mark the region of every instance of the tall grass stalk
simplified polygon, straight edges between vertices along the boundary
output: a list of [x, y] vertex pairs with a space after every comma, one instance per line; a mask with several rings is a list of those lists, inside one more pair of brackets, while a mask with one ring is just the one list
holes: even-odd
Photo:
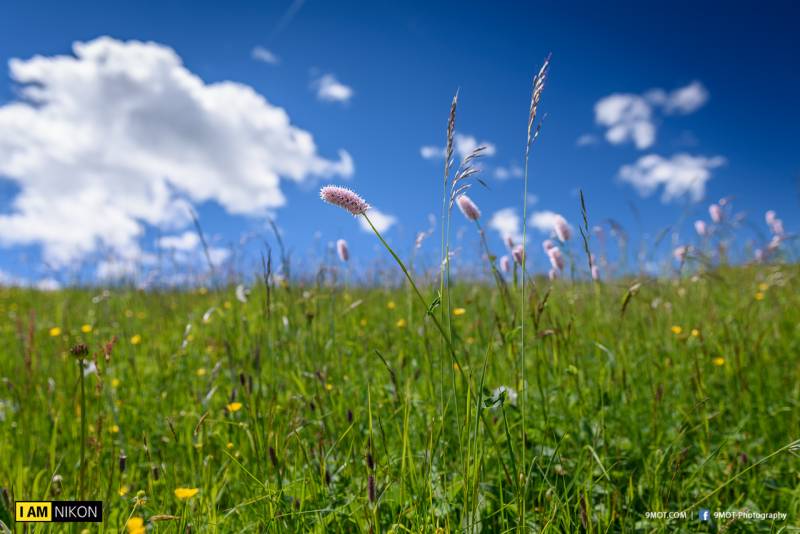
[[[526, 400], [528, 395], [525, 368], [525, 342], [526, 264], [525, 257], [527, 253], [527, 212], [530, 150], [539, 133], [541, 123], [536, 124], [538, 107], [544, 87], [550, 60], [550, 56], [548, 56], [537, 74], [533, 79], [532, 90], [527, 127], [527, 137], [524, 156], [522, 209], [522, 219], [523, 233], [522, 237], [523, 259], [521, 266], [520, 317], [520, 349], [518, 372], [518, 387], [521, 397], [521, 414], [522, 418], [521, 433], [521, 458], [523, 469], [526, 462], [525, 453], [526, 419]], [[519, 512], [519, 528], [525, 524], [525, 502], [523, 498]], [[527, 489], [527, 477], [523, 486]], [[514, 473], [517, 477], [522, 474]]]

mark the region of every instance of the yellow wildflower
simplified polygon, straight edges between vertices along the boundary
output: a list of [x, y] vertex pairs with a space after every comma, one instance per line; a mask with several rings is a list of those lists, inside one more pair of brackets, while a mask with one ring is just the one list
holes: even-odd
[[112, 387], [115, 388], [119, 387], [119, 386], [121, 383], [120, 379], [116, 378], [112, 378], [111, 383]]
[[119, 433], [120, 428], [119, 427], [118, 425], [114, 424], [110, 429], [111, 433]]
[[144, 520], [140, 517], [130, 517], [126, 523], [126, 527], [129, 534], [145, 534], [146, 530], [144, 526]]
[[396, 307], [396, 305], [394, 301], [390, 300], [387, 304], [387, 308], [391, 310], [394, 310]]
[[93, 328], [90, 324], [83, 324], [81, 328], [81, 332], [87, 334], [92, 332]]
[[206, 369], [204, 368], [198, 368], [196, 371], [196, 375], [199, 377], [201, 377], [206, 375]]
[[463, 308], [459, 307], [460, 308], [455, 308], [453, 311], [453, 315], [458, 316], [464, 315], [466, 312], [467, 311]]
[[697, 328], [691, 330], [691, 336], [694, 337], [699, 337], [700, 333], [700, 332]]
[[62, 331], [60, 327], [54, 327], [49, 330], [49, 335], [52, 337], [56, 337], [61, 335]]
[[718, 356], [713, 359], [712, 362], [715, 366], [723, 366], [725, 363], [725, 359], [722, 357]]
[[679, 335], [682, 333], [682, 327], [678, 325], [675, 325], [671, 327], [672, 334]]
[[124, 485], [120, 487], [118, 491], [119, 496], [124, 496], [129, 492], [129, 488], [126, 486]]
[[133, 345], [137, 345], [141, 343], [142, 339], [141, 335], [137, 334], [135, 334], [135, 335], [131, 337], [130, 342]]
[[225, 301], [223, 305], [224, 308], [226, 309], [230, 309], [232, 306], [230, 301]]
[[132, 310], [128, 309], [126, 309], [124, 313], [125, 313], [126, 318], [131, 318], [134, 316], [134, 312]]
[[231, 402], [233, 403], [229, 403], [226, 407], [229, 412], [235, 412], [241, 409], [242, 407], [242, 403], [240, 402]]
[[191, 498], [195, 496], [200, 490], [196, 488], [177, 488], [173, 491], [176, 497], [181, 500], [186, 500]]
[[756, 292], [754, 297], [755, 297], [756, 300], [759, 301], [763, 300], [765, 297], [764, 293], [759, 291], [760, 292]]
[[362, 318], [360, 321], [360, 326], [364, 327], [367, 326], [367, 320], [366, 318]]
[[396, 323], [397, 328], [405, 328], [407, 323], [406, 324], [406, 320], [404, 318], [400, 318]]
[[332, 384], [328, 383], [325, 384], [325, 388], [327, 391], [331, 391], [335, 388], [334, 387]]
[[231, 442], [229, 442], [226, 444], [226, 448], [228, 449], [232, 449], [234, 446], [235, 445]]
[[758, 289], [763, 292], [768, 290], [769, 286], [767, 283], [761, 283], [758, 285]]

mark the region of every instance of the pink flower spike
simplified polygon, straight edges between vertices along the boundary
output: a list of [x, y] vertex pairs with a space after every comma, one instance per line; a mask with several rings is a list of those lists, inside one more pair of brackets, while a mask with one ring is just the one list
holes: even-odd
[[499, 262], [500, 268], [503, 273], [507, 273], [510, 272], [511, 268], [511, 264], [510, 259], [508, 255], [504, 255], [500, 258]]
[[466, 195], [462, 194], [456, 200], [459, 208], [463, 215], [468, 219], [472, 221], [476, 221], [480, 218], [481, 214], [480, 210], [470, 198]]
[[505, 244], [507, 248], [509, 251], [513, 250], [513, 249], [515, 245], [513, 239], [510, 235], [509, 235], [505, 237]]
[[559, 248], [557, 247], [553, 247], [547, 251], [549, 259], [553, 268], [559, 270], [559, 271], [563, 270], [565, 264], [563, 256]]
[[542, 246], [545, 253], [548, 253], [549, 250], [555, 247], [555, 245], [553, 241], [549, 239], [542, 241]]
[[548, 276], [551, 281], [553, 281], [559, 278], [559, 271], [552, 267], [549, 271]]
[[522, 245], [516, 245], [512, 251], [512, 255], [515, 262], [520, 265], [523, 265], [525, 253], [524, 255], [524, 249]]
[[705, 222], [701, 220], [697, 220], [694, 224], [694, 227], [697, 233], [700, 237], [705, 237], [707, 234], [708, 230], [707, 226]]
[[600, 277], [599, 269], [597, 265], [593, 265], [591, 269], [591, 276], [593, 280], [597, 281], [601, 278]]
[[709, 209], [709, 213], [711, 218], [713, 222], [719, 224], [722, 220], [723, 214], [722, 209], [719, 205], [715, 204], [711, 204], [708, 209]]
[[674, 249], [673, 254], [674, 258], [678, 261], [682, 263], [685, 261], [688, 254], [690, 250], [689, 246], [680, 246]]
[[784, 230], [783, 224], [781, 219], [774, 218], [771, 224], [771, 230], [775, 236], [783, 236]]
[[571, 229], [565, 218], [560, 215], [556, 215], [554, 219], [554, 231], [556, 235], [561, 242], [565, 242], [570, 239], [571, 235]]
[[349, 189], [339, 186], [329, 185], [324, 187], [320, 191], [320, 196], [322, 200], [328, 203], [342, 208], [354, 215], [362, 215], [370, 208], [369, 204], [357, 194]]
[[344, 239], [339, 239], [336, 243], [336, 247], [339, 258], [342, 262], [347, 262], [349, 259], [349, 251], [347, 243]]
[[768, 210], [765, 214], [765, 220], [767, 224], [767, 225], [772, 226], [773, 222], [776, 218], [776, 212], [773, 210]]

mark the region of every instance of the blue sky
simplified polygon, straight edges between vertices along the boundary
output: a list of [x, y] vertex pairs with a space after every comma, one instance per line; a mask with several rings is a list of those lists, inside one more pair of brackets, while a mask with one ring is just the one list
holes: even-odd
[[[396, 222], [385, 231], [391, 242], [407, 253], [441, 203], [441, 159], [421, 157], [421, 147], [443, 145], [449, 101], [460, 90], [457, 132], [491, 144], [493, 155], [483, 160], [486, 189], [476, 185], [469, 193], [483, 212], [484, 225], [499, 209], [522, 206], [522, 179], [497, 179], [498, 170], [522, 165], [531, 78], [549, 52], [553, 61], [541, 109], [548, 115], [532, 158], [529, 191], [538, 198], [528, 212], [556, 211], [576, 226], [580, 217], [577, 188], [584, 189], [592, 225], [613, 217], [638, 241], [682, 220], [665, 244], [696, 242], [692, 221], [708, 218], [708, 204], [730, 195], [735, 213], [743, 212], [768, 237], [763, 212], [775, 209], [789, 234], [798, 228], [800, 157], [797, 150], [800, 83], [795, 26], [800, 8], [786, 3], [599, 3], [329, 2], [299, 2], [135, 2], [33, 2], [6, 4], [0, 22], [0, 124], [7, 128], [0, 136], [0, 271], [6, 279], [60, 278], [80, 264], [84, 276], [105, 261], [107, 274], [125, 271], [133, 258], [155, 256], [158, 236], [182, 236], [192, 225], [182, 213], [192, 203], [219, 254], [248, 234], [269, 236], [264, 214], [273, 214], [297, 260], [309, 266], [338, 238], [348, 239], [355, 264], [363, 267], [384, 254], [350, 216], [318, 201], [318, 186], [329, 182], [349, 185]], [[153, 50], [173, 50], [186, 72], [202, 82], [194, 95], [227, 80], [239, 84], [229, 98], [215, 90], [211, 112], [199, 117], [192, 106], [170, 105], [171, 94], [185, 104], [172, 76], [162, 78], [156, 61], [142, 83], [109, 86], [110, 75], [87, 75], [88, 59], [59, 68], [21, 68], [36, 83], [51, 84], [48, 99], [64, 99], [50, 116], [47, 103], [28, 106], [33, 113], [10, 109], [31, 99], [9, 70], [9, 60], [74, 56], [73, 42], [91, 43], [106, 35], [108, 46], [126, 48], [131, 40], [152, 42]], [[664, 202], [662, 184], [648, 195], [619, 176], [624, 166], [639, 180], [654, 179], [641, 160], [650, 155], [668, 175], [704, 167], [710, 175], [701, 188]], [[164, 94], [143, 131], [131, 133], [133, 107]], [[197, 243], [176, 237], [166, 242], [177, 262], [198, 260]], [[598, 125], [597, 103], [616, 93], [633, 116], [609, 108], [609, 123]], [[547, 262], [538, 245], [548, 230], [529, 229], [536, 270], [546, 270]], [[252, 125], [247, 117], [274, 117], [275, 107], [284, 109], [288, 124]], [[473, 257], [477, 242], [470, 228], [463, 238], [464, 262]], [[258, 249], [252, 242], [243, 248], [242, 269], [251, 267]], [[630, 140], [609, 141], [605, 134], [616, 125], [620, 136], [642, 126]], [[120, 64], [145, 70], [147, 63], [128, 53]], [[267, 100], [265, 105], [242, 97], [245, 85]], [[749, 228], [743, 228], [734, 247], [758, 236]], [[270, 51], [276, 63], [253, 57], [255, 47]], [[292, 137], [299, 132], [313, 136], [313, 149]], [[85, 135], [96, 142], [96, 149], [76, 148]], [[432, 259], [438, 252], [437, 237], [423, 249]], [[503, 251], [499, 233], [490, 230], [492, 248]], [[291, 163], [275, 163], [288, 142]], [[161, 131], [167, 124], [180, 143]], [[117, 199], [106, 209], [103, 194]], [[69, 110], [74, 101], [89, 109]], [[19, 154], [34, 154], [21, 164]], [[206, 177], [204, 165], [217, 170]]]

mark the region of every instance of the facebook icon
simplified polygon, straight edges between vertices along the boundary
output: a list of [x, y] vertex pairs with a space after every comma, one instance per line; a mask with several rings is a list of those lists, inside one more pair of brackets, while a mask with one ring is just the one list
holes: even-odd
[[699, 520], [702, 521], [709, 521], [710, 519], [710, 511], [707, 509], [703, 509], [701, 508], [698, 513]]

